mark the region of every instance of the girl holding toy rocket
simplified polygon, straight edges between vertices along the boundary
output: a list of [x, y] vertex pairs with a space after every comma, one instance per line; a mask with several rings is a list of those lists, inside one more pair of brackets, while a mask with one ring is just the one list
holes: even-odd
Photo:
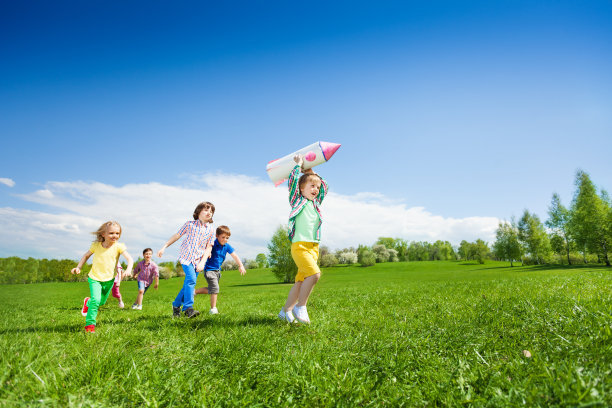
[[289, 202], [291, 206], [291, 211], [289, 217], [289, 238], [292, 242], [291, 253], [298, 269], [294, 284], [289, 293], [286, 303], [279, 313], [278, 317], [289, 322], [296, 320], [301, 323], [310, 324], [306, 306], [312, 290], [319, 279], [321, 272], [317, 264], [319, 253], [320, 234], [322, 221], [320, 206], [328, 190], [328, 184], [311, 169], [303, 170], [303, 174], [297, 178], [304, 163], [303, 155], [298, 154], [294, 156], [295, 165], [289, 177]]

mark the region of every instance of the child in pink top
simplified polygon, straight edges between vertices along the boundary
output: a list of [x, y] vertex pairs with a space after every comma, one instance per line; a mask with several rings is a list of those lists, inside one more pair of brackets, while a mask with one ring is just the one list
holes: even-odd
[[138, 293], [136, 301], [132, 306], [132, 309], [138, 310], [142, 310], [142, 301], [144, 295], [151, 285], [154, 279], [155, 281], [154, 287], [157, 291], [159, 282], [159, 270], [157, 265], [151, 259], [153, 255], [153, 252], [151, 248], [146, 248], [143, 252], [144, 259], [137, 264], [133, 271], [133, 277], [137, 278], [138, 284]]
[[124, 304], [122, 300], [122, 296], [119, 289], [121, 282], [123, 278], [123, 273], [124, 271], [121, 265], [121, 264], [118, 263], [116, 268], [117, 272], [117, 274], [115, 278], [113, 287], [111, 292], [112, 296], [118, 299], [118, 307], [122, 309], [124, 308]]

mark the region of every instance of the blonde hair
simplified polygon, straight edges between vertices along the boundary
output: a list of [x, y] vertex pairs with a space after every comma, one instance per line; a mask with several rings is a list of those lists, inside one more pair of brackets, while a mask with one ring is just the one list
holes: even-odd
[[110, 227], [114, 225], [118, 226], [120, 230], [119, 234], [121, 235], [122, 229], [121, 225], [116, 221], [108, 221], [104, 223], [94, 232], [91, 233], [96, 236], [96, 237], [95, 241], [100, 242], [104, 242], [104, 238], [103, 234], [107, 232]]

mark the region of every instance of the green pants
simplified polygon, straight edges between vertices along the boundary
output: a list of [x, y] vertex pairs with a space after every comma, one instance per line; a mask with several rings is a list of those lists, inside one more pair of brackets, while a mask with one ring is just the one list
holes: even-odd
[[90, 298], [87, 304], [88, 310], [85, 323], [88, 325], [95, 325], [99, 307], [105, 304], [114, 284], [114, 279], [104, 282], [98, 281], [88, 277], [88, 279], [90, 290]]

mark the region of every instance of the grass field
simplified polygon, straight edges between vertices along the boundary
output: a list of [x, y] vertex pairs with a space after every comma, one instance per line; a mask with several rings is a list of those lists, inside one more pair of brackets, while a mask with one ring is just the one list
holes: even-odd
[[[371, 268], [341, 267], [326, 269], [309, 302], [311, 326], [289, 325], [275, 318], [291, 285], [277, 283], [269, 270], [250, 270], [244, 278], [235, 271], [223, 273], [218, 305], [221, 315], [171, 320], [171, 302], [183, 281], [179, 278], [160, 282], [159, 291], [150, 290], [145, 296], [143, 311], [120, 310], [112, 297], [99, 314], [96, 334], [84, 334], [80, 306], [89, 289], [86, 283], [64, 283], [0, 286], [0, 406], [104, 407], [109, 406], [417, 406], [612, 406], [612, 270], [601, 267], [511, 267], [504, 263], [415, 262], [379, 264]], [[136, 282], [123, 282], [121, 290], [127, 305], [136, 297]], [[197, 296], [196, 309], [208, 311], [208, 296]]]

